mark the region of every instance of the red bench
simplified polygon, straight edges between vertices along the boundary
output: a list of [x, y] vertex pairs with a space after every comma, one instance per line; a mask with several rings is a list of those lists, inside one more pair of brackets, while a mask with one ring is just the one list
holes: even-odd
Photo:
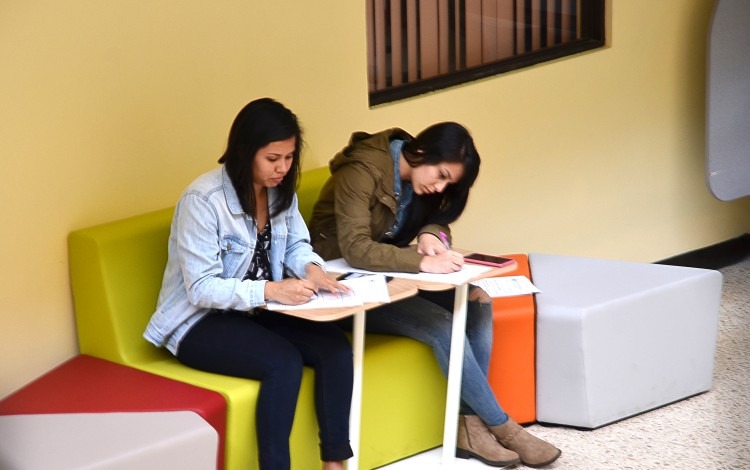
[[224, 469], [224, 454], [226, 418], [226, 402], [219, 393], [86, 355], [78, 355], [38, 378], [0, 401], [0, 415], [48, 414], [63, 413], [81, 413], [191, 411], [197, 414], [216, 430], [219, 437], [219, 446], [217, 456], [217, 469]]

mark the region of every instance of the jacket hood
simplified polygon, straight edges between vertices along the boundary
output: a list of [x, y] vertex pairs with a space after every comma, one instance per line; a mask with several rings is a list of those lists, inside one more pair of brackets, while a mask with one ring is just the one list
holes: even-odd
[[407, 140], [411, 140], [412, 136], [403, 130], [398, 128], [392, 128], [387, 130], [372, 134], [360, 131], [352, 134], [346, 147], [345, 147], [333, 157], [329, 164], [331, 173], [348, 164], [354, 162], [370, 165], [377, 165], [379, 157], [391, 159], [390, 150], [390, 142], [395, 139]]

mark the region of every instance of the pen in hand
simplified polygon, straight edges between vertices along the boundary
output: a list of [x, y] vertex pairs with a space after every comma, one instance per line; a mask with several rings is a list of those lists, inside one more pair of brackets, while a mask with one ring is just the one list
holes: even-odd
[[443, 231], [440, 231], [439, 233], [441, 241], [442, 241], [445, 246], [448, 250], [451, 250], [451, 246], [447, 236]]
[[461, 270], [464, 263], [463, 256], [459, 253], [452, 250], [450, 242], [446, 233], [440, 231], [437, 238], [441, 241], [444, 247], [444, 251], [441, 251], [435, 243], [433, 237], [428, 237], [433, 240], [429, 242], [424, 250], [419, 252], [425, 255], [420, 262], [420, 271], [432, 273], [449, 273]]

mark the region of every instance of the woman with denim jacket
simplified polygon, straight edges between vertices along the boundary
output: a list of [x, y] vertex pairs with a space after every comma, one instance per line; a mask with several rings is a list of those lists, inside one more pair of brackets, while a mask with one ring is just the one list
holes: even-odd
[[219, 161], [223, 165], [199, 177], [184, 191], [175, 210], [168, 245], [168, 259], [158, 304], [143, 336], [151, 342], [172, 352], [180, 362], [196, 369], [262, 381], [255, 410], [260, 469], [290, 469], [289, 440], [304, 364], [315, 368], [315, 404], [320, 430], [321, 459], [325, 470], [344, 469], [344, 461], [353, 455], [349, 442], [349, 412], [352, 388], [352, 351], [346, 335], [334, 324], [310, 321], [258, 308], [271, 300], [290, 305], [306, 303], [317, 290], [347, 289], [324, 273], [323, 261], [311, 248], [308, 231], [299, 212], [295, 190], [300, 171], [301, 130], [295, 114], [276, 101], [266, 98], [253, 101], [240, 111], [231, 128], [226, 151]]
[[[459, 270], [464, 262], [462, 255], [450, 249], [450, 224], [463, 213], [472, 186], [478, 174], [480, 159], [469, 131], [455, 122], [442, 122], [429, 127], [414, 137], [400, 129], [391, 129], [373, 134], [358, 132], [352, 135], [349, 144], [330, 161], [331, 176], [324, 186], [314, 209], [310, 228], [314, 249], [325, 259], [343, 258], [354, 267], [375, 271], [386, 271], [447, 273]], [[501, 467], [520, 463], [533, 467], [549, 465], [560, 456], [560, 449], [528, 433], [502, 410], [487, 381], [492, 338], [492, 315], [491, 300], [481, 288], [472, 288], [469, 293], [466, 337], [461, 392], [461, 412], [458, 429], [457, 457], [475, 458], [491, 466]], [[432, 348], [443, 373], [447, 375], [452, 323], [453, 291], [443, 293], [423, 292], [416, 296], [376, 308], [367, 314], [367, 332], [407, 336], [427, 344]], [[409, 246], [416, 240], [416, 250]]]

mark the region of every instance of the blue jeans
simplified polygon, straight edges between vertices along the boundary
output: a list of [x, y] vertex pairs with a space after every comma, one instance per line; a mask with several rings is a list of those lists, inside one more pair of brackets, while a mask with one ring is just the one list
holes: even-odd
[[321, 460], [328, 461], [346, 460], [353, 455], [349, 442], [349, 416], [353, 379], [353, 362], [351, 346], [344, 332], [335, 324], [311, 321], [259, 309], [251, 317], [238, 312], [213, 313], [205, 316], [190, 329], [181, 342], [177, 357], [179, 361], [193, 368], [220, 374], [260, 380], [261, 384], [255, 411], [260, 468], [265, 470], [290, 469], [289, 441], [304, 365], [311, 365], [315, 372], [315, 404], [320, 433]]
[[[421, 291], [419, 295], [379, 307], [366, 313], [366, 332], [410, 337], [431, 346], [443, 374], [447, 377], [451, 338], [454, 290], [438, 292], [427, 292]], [[467, 320], [461, 391], [461, 414], [476, 414], [489, 426], [502, 425], [509, 418], [499, 405], [487, 380], [492, 343], [493, 327], [492, 306], [489, 302], [469, 301], [467, 307]]]

